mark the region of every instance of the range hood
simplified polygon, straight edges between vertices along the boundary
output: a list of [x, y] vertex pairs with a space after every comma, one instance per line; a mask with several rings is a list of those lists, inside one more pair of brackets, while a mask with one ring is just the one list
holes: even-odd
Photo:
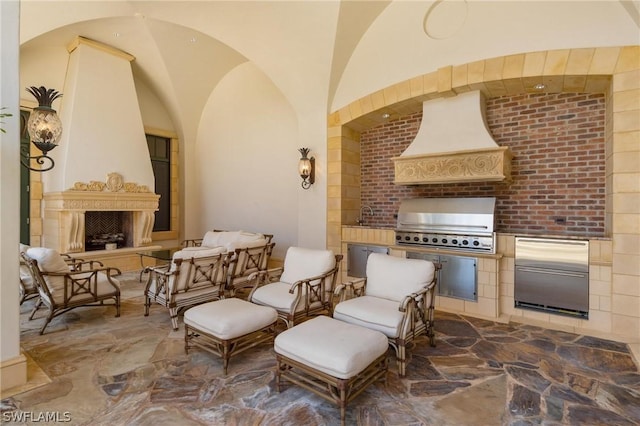
[[483, 94], [476, 90], [451, 97], [425, 101], [423, 105], [423, 115], [421, 125], [415, 139], [399, 157], [392, 158], [395, 168], [395, 183], [406, 185], [436, 183], [506, 181], [510, 181], [510, 164], [512, 155], [508, 147], [500, 147], [494, 140], [487, 126], [485, 115], [485, 102]]

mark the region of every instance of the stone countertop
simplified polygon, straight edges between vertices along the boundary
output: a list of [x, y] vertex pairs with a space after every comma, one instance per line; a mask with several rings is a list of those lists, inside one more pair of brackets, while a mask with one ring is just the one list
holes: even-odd
[[[578, 240], [596, 240], [611, 241], [611, 236], [590, 236], [570, 234], [553, 234], [541, 232], [539, 233], [534, 233], [530, 231], [525, 231], [521, 232], [515, 231], [496, 231], [496, 235], [503, 236], [525, 237], [538, 238], [563, 239]], [[352, 225], [342, 225], [342, 228], [363, 229], [369, 229], [389, 231], [395, 231], [396, 228], [391, 226], [380, 226], [360, 225], [354, 224]]]
[[525, 237], [534, 238], [564, 239], [567, 240], [598, 240], [611, 241], [611, 237], [599, 236], [586, 236], [582, 235], [562, 234], [531, 233], [530, 231], [526, 232], [513, 232], [515, 231], [503, 232], [497, 231], [496, 233], [501, 236]]
[[389, 247], [389, 249], [401, 251], [424, 253], [428, 254], [447, 255], [491, 259], [501, 259], [504, 255], [501, 253], [497, 253], [477, 252], [457, 250], [433, 247], [423, 247], [415, 245], [394, 245]]

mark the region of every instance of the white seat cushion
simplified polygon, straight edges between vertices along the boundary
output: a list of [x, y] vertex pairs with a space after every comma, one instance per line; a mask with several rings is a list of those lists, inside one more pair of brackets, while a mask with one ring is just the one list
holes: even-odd
[[292, 284], [297, 281], [325, 274], [335, 267], [335, 258], [334, 253], [330, 250], [321, 250], [296, 247], [289, 247], [286, 254], [284, 264], [284, 269], [279, 281]]
[[221, 339], [228, 340], [248, 334], [268, 326], [277, 320], [277, 312], [272, 308], [253, 304], [237, 298], [230, 298], [207, 303], [188, 309], [184, 315], [184, 322], [195, 329], [208, 333]]
[[334, 309], [333, 317], [338, 320], [361, 326], [382, 332], [387, 336], [393, 338], [398, 337], [400, 326], [404, 315], [399, 310], [399, 302], [382, 298], [367, 296], [366, 295], [338, 303]]
[[412, 293], [416, 292], [428, 285], [433, 279], [435, 271], [435, 267], [433, 263], [429, 261], [420, 259], [408, 259], [377, 253], [372, 253], [368, 256], [366, 271], [367, 278], [366, 291], [367, 295], [393, 300], [399, 302]]
[[332, 319], [325, 316], [318, 316], [281, 333], [276, 338], [274, 344], [275, 352], [317, 370], [338, 378], [347, 379], [355, 376], [362, 371], [380, 356], [386, 353], [388, 346], [388, 340], [382, 333]]
[[[272, 307], [280, 311], [290, 312], [295, 297], [295, 293], [290, 295], [289, 291], [292, 285], [284, 282], [274, 282], [260, 287], [256, 289], [251, 298], [251, 302]], [[304, 309], [304, 303], [300, 303], [297, 308], [298, 311]]]

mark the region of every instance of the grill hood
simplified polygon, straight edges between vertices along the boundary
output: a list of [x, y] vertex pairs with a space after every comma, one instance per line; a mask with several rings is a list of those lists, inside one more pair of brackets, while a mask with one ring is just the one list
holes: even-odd
[[507, 147], [500, 147], [494, 140], [488, 129], [485, 116], [485, 102], [483, 94], [477, 90], [452, 97], [430, 100], [423, 103], [423, 115], [420, 128], [414, 140], [400, 157], [393, 158], [395, 169], [395, 184], [418, 184], [481, 181], [502, 181], [510, 179], [510, 165], [511, 153]]

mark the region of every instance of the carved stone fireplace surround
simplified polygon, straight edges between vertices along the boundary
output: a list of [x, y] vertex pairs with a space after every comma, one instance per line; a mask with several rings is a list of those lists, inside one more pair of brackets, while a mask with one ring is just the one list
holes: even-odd
[[43, 231], [44, 245], [64, 253], [79, 253], [85, 251], [85, 212], [90, 211], [132, 211], [132, 234], [133, 247], [149, 246], [152, 242], [152, 232], [155, 218], [154, 213], [158, 208], [158, 201], [160, 196], [152, 192], [144, 185], [123, 181], [122, 176], [117, 173], [109, 173], [106, 182], [92, 181], [88, 183], [76, 182], [71, 189], [60, 192], [53, 192], [44, 194], [44, 227]]

